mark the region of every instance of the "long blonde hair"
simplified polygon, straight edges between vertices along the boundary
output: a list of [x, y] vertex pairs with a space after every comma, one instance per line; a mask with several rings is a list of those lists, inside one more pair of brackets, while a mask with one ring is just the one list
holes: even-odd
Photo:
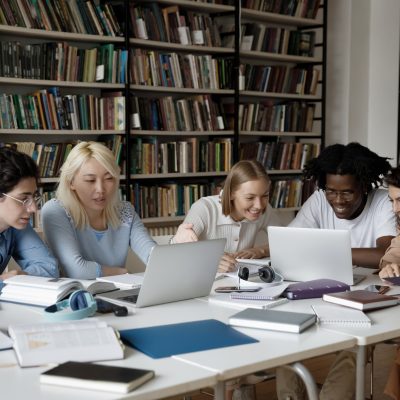
[[85, 210], [75, 191], [71, 189], [71, 184], [76, 174], [85, 163], [92, 158], [98, 161], [116, 180], [115, 191], [109, 203], [107, 204], [103, 214], [103, 223], [110, 224], [113, 228], [117, 228], [120, 224], [120, 220], [118, 208], [120, 201], [118, 196], [118, 192], [120, 171], [112, 151], [102, 144], [95, 142], [86, 142], [84, 141], [75, 146], [71, 151], [61, 168], [60, 180], [56, 192], [56, 198], [61, 201], [70, 214], [75, 224], [76, 228], [83, 229], [89, 226], [89, 219]]
[[260, 179], [264, 179], [268, 184], [270, 180], [265, 169], [262, 164], [254, 160], [243, 160], [236, 163], [231, 169], [225, 181], [221, 197], [222, 213], [226, 216], [232, 215], [232, 203], [231, 196], [239, 187], [243, 183]]

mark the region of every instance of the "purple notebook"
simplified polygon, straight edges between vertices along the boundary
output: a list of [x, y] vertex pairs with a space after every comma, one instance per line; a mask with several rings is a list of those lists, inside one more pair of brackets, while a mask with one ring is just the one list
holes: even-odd
[[324, 295], [322, 294], [331, 293], [349, 291], [350, 287], [349, 285], [340, 281], [329, 279], [318, 279], [314, 280], [309, 281], [296, 283], [289, 285], [283, 294], [289, 299], [292, 300], [312, 298], [320, 298]]

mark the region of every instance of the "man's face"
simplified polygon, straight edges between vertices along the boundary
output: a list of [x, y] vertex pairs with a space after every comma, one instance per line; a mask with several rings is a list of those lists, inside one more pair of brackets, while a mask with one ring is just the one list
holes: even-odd
[[360, 184], [356, 180], [355, 175], [348, 175], [326, 174], [326, 183], [325, 194], [328, 202], [332, 208], [337, 218], [350, 220], [356, 218], [362, 211], [364, 206], [363, 197], [363, 191]]

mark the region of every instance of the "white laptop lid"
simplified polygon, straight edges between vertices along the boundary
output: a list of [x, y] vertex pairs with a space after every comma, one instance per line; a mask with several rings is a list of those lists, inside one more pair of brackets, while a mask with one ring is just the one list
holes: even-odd
[[134, 290], [115, 291], [96, 296], [121, 305], [143, 307], [200, 297], [208, 296], [210, 292], [215, 278], [219, 263], [224, 251], [226, 239], [216, 239], [189, 243], [155, 246], [152, 251], [145, 271], [143, 281], [135, 304], [124, 300], [123, 298], [130, 295]]
[[353, 285], [353, 274], [350, 232], [346, 230], [338, 230], [288, 227], [274, 227], [270, 226], [268, 232], [271, 264], [278, 273], [282, 274], [285, 280], [298, 281], [304, 281], [316, 279], [334, 279]]

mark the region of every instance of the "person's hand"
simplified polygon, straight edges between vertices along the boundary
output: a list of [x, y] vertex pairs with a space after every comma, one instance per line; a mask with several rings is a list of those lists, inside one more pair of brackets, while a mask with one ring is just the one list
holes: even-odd
[[245, 249], [240, 251], [234, 254], [235, 258], [252, 259], [257, 259], [266, 257], [267, 253], [265, 248], [257, 247], [259, 248], [255, 248]]
[[233, 254], [225, 253], [220, 260], [219, 266], [218, 268], [218, 272], [222, 273], [231, 272], [235, 271], [237, 267], [237, 263], [234, 255]]
[[194, 242], [198, 241], [198, 237], [197, 236], [193, 230], [193, 224], [191, 223], [182, 223], [178, 228], [176, 233], [171, 242], [174, 243], [179, 243]]
[[105, 276], [120, 275], [128, 273], [127, 269], [125, 268], [120, 267], [116, 267], [102, 266], [102, 275]]
[[3, 281], [8, 278], [10, 278], [19, 274], [21, 271], [17, 270], [13, 270], [0, 274], [0, 280]]
[[383, 267], [379, 273], [379, 277], [382, 279], [389, 277], [396, 277], [400, 276], [400, 267], [398, 264], [392, 263], [391, 264], [387, 264], [384, 268]]

